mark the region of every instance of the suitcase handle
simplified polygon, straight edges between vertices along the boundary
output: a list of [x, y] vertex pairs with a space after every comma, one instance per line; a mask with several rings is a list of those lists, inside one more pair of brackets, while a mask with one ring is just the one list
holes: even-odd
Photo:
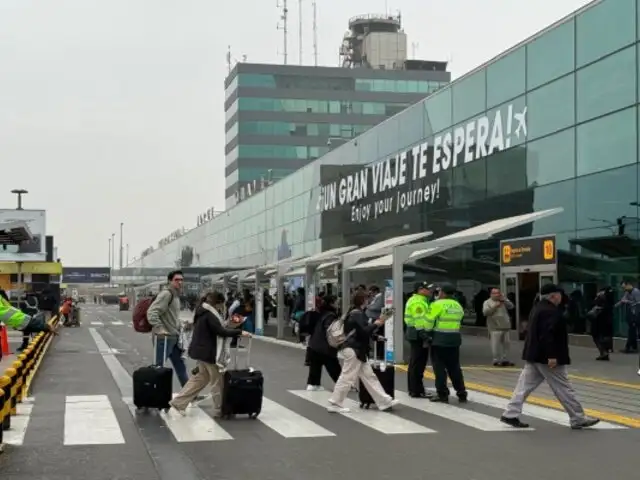
[[252, 339], [252, 335], [248, 337], [244, 337], [240, 335], [236, 337], [237, 341], [236, 347], [230, 349], [236, 352], [233, 356], [233, 369], [236, 370], [238, 369], [238, 354], [240, 349], [241, 343], [241, 338], [248, 338], [247, 347], [246, 346], [247, 353], [246, 368], [249, 369], [251, 368], [251, 355]]
[[379, 365], [381, 369], [386, 369], [387, 365], [386, 356], [386, 351], [383, 357], [382, 361], [379, 361], [377, 357], [377, 346], [379, 341], [384, 341], [385, 351], [388, 339], [385, 337], [378, 337], [373, 341], [373, 358], [374, 356], [373, 365]]
[[[163, 367], [166, 365], [168, 348], [168, 335], [154, 335], [152, 339], [153, 351], [154, 356], [154, 360], [153, 364], [159, 367]], [[164, 346], [163, 351], [162, 362], [158, 366], [157, 361], [157, 353], [158, 339], [162, 337]]]

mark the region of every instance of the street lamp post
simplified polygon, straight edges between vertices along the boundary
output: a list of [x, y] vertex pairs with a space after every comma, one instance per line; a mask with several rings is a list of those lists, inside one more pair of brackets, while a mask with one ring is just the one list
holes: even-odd
[[111, 251], [112, 265], [112, 269], [115, 269], [115, 233], [112, 233], [111, 238]]
[[123, 267], [123, 252], [124, 254], [123, 245], [123, 222], [121, 222], [120, 225], [120, 237], [119, 258], [119, 268], [122, 269]]
[[110, 238], [108, 238], [108, 265], [110, 273], [110, 277], [111, 277], [112, 263], [111, 254], [112, 250], [111, 245], [112, 239]]
[[10, 193], [16, 194], [18, 198], [18, 201], [17, 210], [23, 210], [22, 203], [22, 196], [29, 193], [27, 190], [23, 189], [13, 189]]

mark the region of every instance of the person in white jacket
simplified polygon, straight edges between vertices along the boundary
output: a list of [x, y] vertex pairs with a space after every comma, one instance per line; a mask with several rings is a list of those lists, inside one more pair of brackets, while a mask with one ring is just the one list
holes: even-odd
[[511, 320], [508, 310], [512, 310], [514, 306], [502, 293], [499, 288], [492, 288], [490, 294], [490, 298], [483, 303], [483, 313], [487, 319], [487, 327], [489, 332], [494, 366], [500, 366], [504, 367], [515, 366], [508, 358], [510, 347], [510, 340]]

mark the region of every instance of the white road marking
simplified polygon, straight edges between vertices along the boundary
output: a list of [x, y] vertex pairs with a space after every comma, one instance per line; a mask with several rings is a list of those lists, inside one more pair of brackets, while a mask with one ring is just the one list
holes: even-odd
[[110, 401], [106, 395], [92, 395], [90, 396], [67, 396], [65, 400], [64, 435], [64, 445], [103, 445], [124, 444], [125, 441], [116, 416]]
[[336, 435], [310, 420], [283, 406], [267, 398], [263, 398], [262, 413], [256, 418], [264, 424], [286, 438], [297, 438], [328, 437]]

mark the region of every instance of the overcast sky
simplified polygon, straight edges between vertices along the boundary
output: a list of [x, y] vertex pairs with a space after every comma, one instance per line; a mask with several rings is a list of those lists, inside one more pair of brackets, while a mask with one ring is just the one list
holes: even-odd
[[[0, 158], [1, 172], [0, 208], [13, 208], [15, 201], [11, 188], [29, 189], [24, 208], [46, 208], [48, 234], [53, 234], [64, 264], [71, 266], [107, 266], [108, 239], [125, 222], [125, 240], [133, 257], [178, 227], [193, 228], [197, 215], [211, 206], [224, 208], [224, 87], [227, 45], [231, 45], [233, 58], [259, 63], [282, 63], [282, 32], [276, 29], [280, 13], [274, 0], [91, 0], [1, 0], [0, 5]], [[337, 65], [337, 52], [349, 18], [359, 14], [401, 10], [409, 42], [418, 44], [415, 56], [425, 59], [448, 60], [456, 78], [585, 4], [587, 0], [538, 0], [534, 3], [505, 0], [317, 0], [320, 65]], [[304, 29], [303, 52], [305, 64], [313, 62], [311, 0], [303, 0]], [[290, 63], [298, 63], [298, 1], [290, 0]]]

